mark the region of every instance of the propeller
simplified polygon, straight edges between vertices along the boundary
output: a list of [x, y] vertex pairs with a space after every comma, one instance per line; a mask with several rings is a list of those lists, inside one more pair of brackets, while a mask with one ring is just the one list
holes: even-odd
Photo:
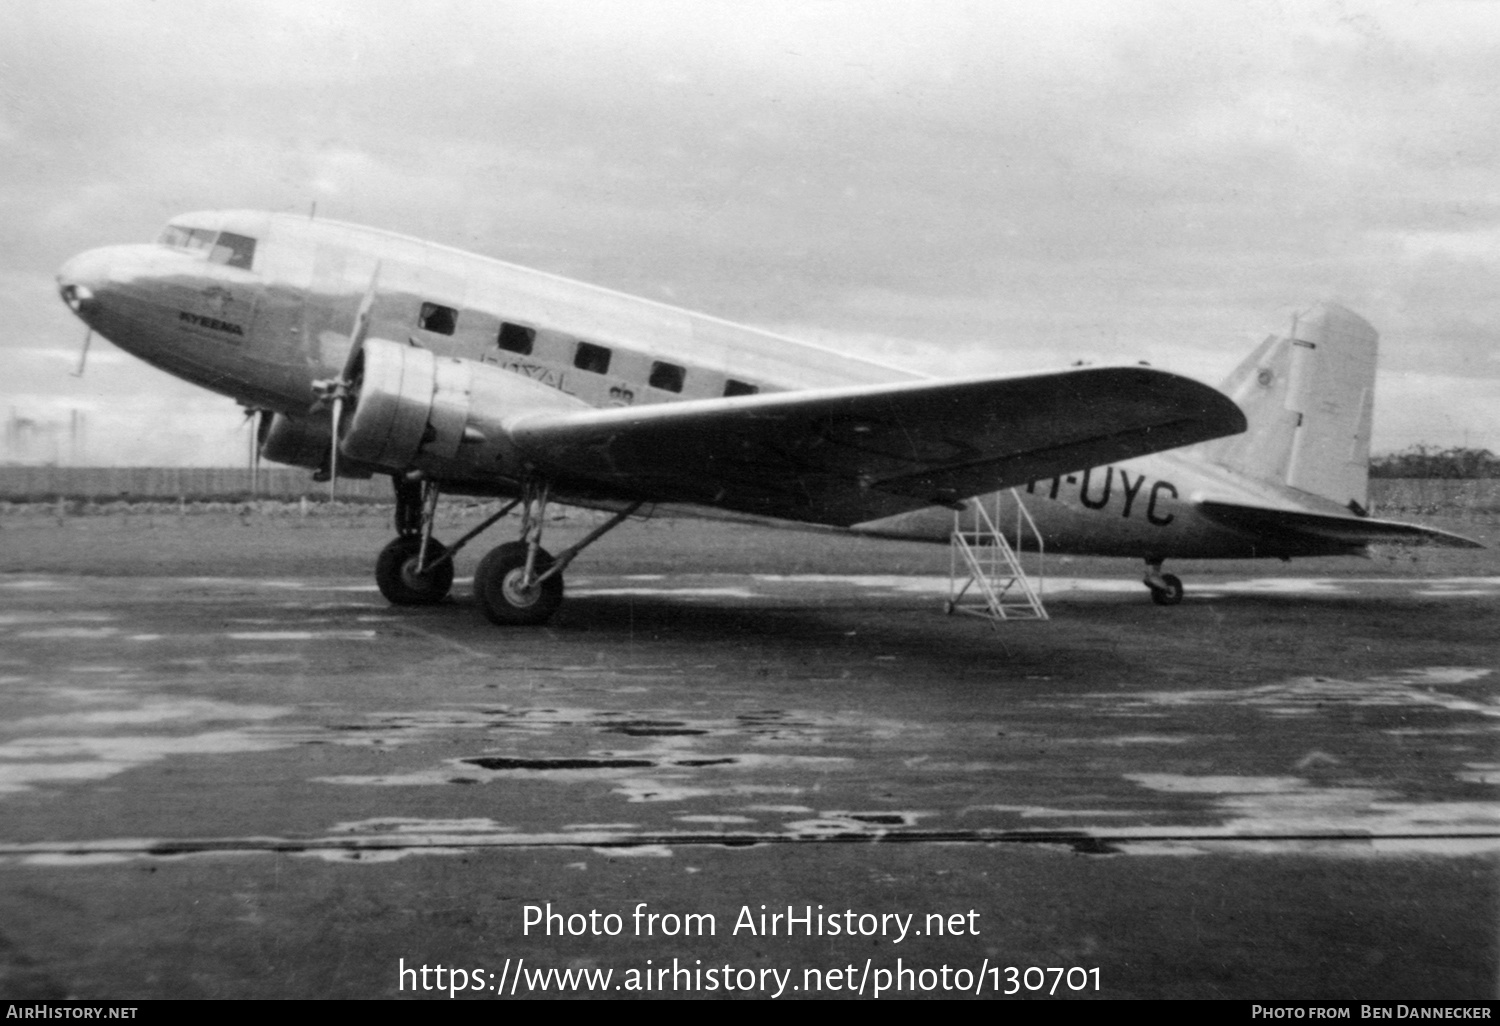
[[91, 327], [87, 329], [80, 353], [78, 364], [72, 374], [75, 377], [82, 377], [85, 367], [93, 332]]
[[250, 487], [252, 498], [258, 498], [261, 451], [269, 432], [271, 422], [268, 410], [245, 406], [245, 423], [250, 426], [249, 439], [248, 465], [250, 472]]
[[314, 408], [331, 407], [331, 441], [329, 465], [330, 500], [335, 497], [338, 473], [338, 460], [340, 433], [345, 401], [349, 398], [355, 383], [354, 375], [370, 325], [373, 306], [376, 298], [381, 266], [377, 261], [368, 287], [358, 309], [350, 335], [350, 343], [343, 367], [338, 377], [314, 382], [313, 388], [319, 399]]

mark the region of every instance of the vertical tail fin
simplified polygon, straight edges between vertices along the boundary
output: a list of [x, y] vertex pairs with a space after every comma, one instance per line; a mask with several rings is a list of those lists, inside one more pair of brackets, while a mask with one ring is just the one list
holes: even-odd
[[1379, 334], [1365, 320], [1341, 306], [1325, 303], [1295, 317], [1289, 338], [1269, 337], [1220, 386], [1244, 411], [1250, 426], [1244, 434], [1209, 443], [1204, 451], [1208, 459], [1255, 479], [1298, 489], [1363, 514], [1368, 505], [1368, 463]]

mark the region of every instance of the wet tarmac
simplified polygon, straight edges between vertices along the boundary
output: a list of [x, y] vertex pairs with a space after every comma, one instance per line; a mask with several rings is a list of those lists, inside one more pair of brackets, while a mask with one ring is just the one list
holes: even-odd
[[1500, 650], [1493, 638], [1500, 577], [1219, 578], [1192, 589], [1183, 606], [1157, 610], [1136, 580], [1058, 578], [1047, 583], [1053, 620], [989, 625], [940, 614], [947, 578], [831, 575], [573, 575], [563, 613], [546, 629], [502, 631], [482, 623], [461, 584], [443, 608], [393, 610], [359, 577], [96, 577], [18, 573], [0, 577], [0, 996], [28, 998], [519, 996], [563, 995], [888, 996], [1460, 998], [1496, 996]]

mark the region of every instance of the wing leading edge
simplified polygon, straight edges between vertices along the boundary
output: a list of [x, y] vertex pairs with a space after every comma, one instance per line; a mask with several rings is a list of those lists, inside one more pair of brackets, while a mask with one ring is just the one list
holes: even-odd
[[525, 413], [507, 421], [506, 428], [517, 447], [562, 485], [655, 502], [685, 502], [796, 521], [845, 526], [932, 505], [941, 505], [1034, 480], [1244, 431], [1245, 420], [1237, 405], [1212, 388], [1179, 376], [1143, 367], [1117, 367], [1000, 378], [915, 382], [791, 392], [616, 409]]

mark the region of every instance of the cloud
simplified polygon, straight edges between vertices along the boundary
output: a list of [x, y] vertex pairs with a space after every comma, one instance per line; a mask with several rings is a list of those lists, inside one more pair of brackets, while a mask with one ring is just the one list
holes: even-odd
[[[79, 331], [49, 292], [51, 271], [74, 251], [151, 236], [176, 211], [231, 206], [303, 211], [390, 228], [754, 324], [804, 326], [830, 338], [892, 338], [946, 352], [1029, 351], [1172, 359], [1208, 369], [1241, 331], [1280, 330], [1284, 311], [1327, 296], [1343, 299], [1382, 329], [1388, 370], [1500, 379], [1492, 326], [1500, 323], [1500, 278], [1491, 273], [1500, 220], [1492, 169], [1500, 159], [1500, 71], [1489, 52], [1500, 10], [1488, 3], [1319, 0], [1305, 4], [1087, 3], [436, 3], [24, 2], [0, 5], [0, 175], [0, 308], [12, 343], [73, 349]], [[19, 274], [49, 284], [19, 291], [6, 284]]]

